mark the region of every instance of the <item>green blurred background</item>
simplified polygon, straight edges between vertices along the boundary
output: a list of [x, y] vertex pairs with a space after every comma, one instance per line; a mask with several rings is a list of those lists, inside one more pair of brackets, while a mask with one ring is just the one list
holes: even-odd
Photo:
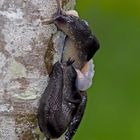
[[93, 87], [88, 90], [88, 101], [86, 111], [77, 133], [74, 138], [74, 140], [140, 140], [140, 75], [140, 12], [140, 0], [87, 0], [77, 0], [77, 4], [76, 8], [78, 11], [81, 18], [86, 19], [89, 23], [93, 31], [99, 39], [101, 45], [100, 49], [94, 58], [96, 66], [96, 70]]

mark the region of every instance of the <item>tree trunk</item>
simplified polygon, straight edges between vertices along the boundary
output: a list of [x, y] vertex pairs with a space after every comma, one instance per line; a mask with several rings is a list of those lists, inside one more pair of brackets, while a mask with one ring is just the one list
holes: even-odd
[[[42, 25], [41, 22], [42, 19], [49, 19], [56, 10], [56, 0], [0, 0], [0, 80], [1, 78], [0, 87], [0, 140], [39, 140], [43, 139], [39, 130], [38, 127], [36, 114], [38, 106], [38, 101], [40, 97], [47, 85], [48, 78], [48, 74], [51, 70], [53, 64], [60, 59], [65, 36], [62, 32], [58, 31], [54, 25]], [[63, 8], [68, 9], [73, 9], [75, 2], [74, 0], [62, 0], [62, 4]]]

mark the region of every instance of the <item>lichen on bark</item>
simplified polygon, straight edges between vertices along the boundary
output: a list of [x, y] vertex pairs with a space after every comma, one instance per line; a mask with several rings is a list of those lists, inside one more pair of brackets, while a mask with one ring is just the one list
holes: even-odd
[[[53, 64], [60, 59], [64, 42], [65, 36], [62, 32], [58, 31], [54, 25], [42, 25], [41, 22], [42, 19], [49, 19], [56, 9], [56, 1], [54, 0], [0, 0], [0, 81], [1, 79], [0, 86], [0, 140], [31, 140], [42, 139], [41, 133], [39, 132], [36, 115], [38, 106], [38, 101], [46, 86], [47, 86], [48, 74], [51, 70]], [[62, 0], [62, 4], [64, 9], [73, 9], [76, 0]], [[47, 61], [43, 59], [47, 57]]]

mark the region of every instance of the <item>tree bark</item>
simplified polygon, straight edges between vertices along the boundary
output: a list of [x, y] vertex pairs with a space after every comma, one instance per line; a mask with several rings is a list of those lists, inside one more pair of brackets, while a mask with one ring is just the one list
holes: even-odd
[[[42, 19], [49, 19], [56, 10], [56, 0], [0, 0], [0, 81], [0, 140], [39, 140], [43, 139], [42, 135], [38, 128], [37, 119], [36, 115], [38, 106], [38, 101], [40, 97], [47, 85], [48, 78], [48, 74], [51, 70], [53, 64], [60, 59], [64, 42], [65, 36], [62, 32], [58, 31], [54, 25], [42, 25], [41, 22]], [[73, 9], [75, 4], [75, 0], [62, 0], [62, 4], [63, 8], [68, 9]]]

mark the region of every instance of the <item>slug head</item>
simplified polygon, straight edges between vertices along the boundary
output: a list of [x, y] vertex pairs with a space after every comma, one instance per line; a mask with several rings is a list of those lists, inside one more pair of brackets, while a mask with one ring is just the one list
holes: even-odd
[[74, 60], [71, 60], [70, 58], [65, 62], [63, 62], [62, 66], [63, 64], [63, 75], [66, 83], [66, 81], [68, 81], [73, 84], [75, 83], [77, 76], [77, 74], [75, 68], [73, 66]]
[[59, 61], [57, 62], [53, 65], [52, 71], [49, 76], [51, 78], [60, 78], [61, 77], [63, 72], [62, 73], [63, 70], [60, 62]]
[[89, 36], [91, 33], [91, 32], [88, 25], [84, 20], [80, 20], [80, 18], [78, 16], [77, 12], [73, 10], [67, 11], [66, 12], [62, 10], [60, 2], [60, 0], [56, 0], [57, 4], [57, 10], [52, 16], [50, 20], [43, 22], [47, 24], [52, 24], [52, 23], [56, 25], [59, 30], [61, 30], [68, 36], [72, 39], [78, 41], [85, 40], [85, 37]]
[[63, 75], [64, 80], [69, 81], [71, 83], [75, 83], [76, 77], [77, 79], [77, 74], [75, 68], [73, 66], [74, 60], [69, 59], [65, 62], [61, 63], [59, 61], [54, 64], [53, 67], [52, 72], [50, 74], [50, 78], [58, 78], [62, 76]]

